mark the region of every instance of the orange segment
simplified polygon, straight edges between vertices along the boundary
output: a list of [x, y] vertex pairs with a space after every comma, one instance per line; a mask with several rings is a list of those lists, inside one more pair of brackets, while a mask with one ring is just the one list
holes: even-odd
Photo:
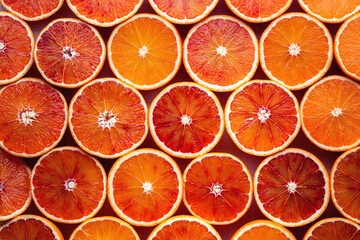
[[182, 43], [180, 35], [173, 25], [157, 15], [149, 14], [138, 14], [126, 22], [116, 27], [112, 33], [108, 42], [108, 57], [110, 66], [114, 74], [120, 79], [138, 89], [145, 90], [151, 90], [162, 86], [171, 80], [175, 75], [179, 69], [181, 64], [182, 48]]
[[345, 151], [360, 144], [360, 114], [359, 110], [360, 106], [360, 85], [345, 77], [339, 76], [328, 76], [307, 90], [303, 98], [301, 104], [302, 124], [302, 128], [308, 139], [320, 148], [331, 151]]
[[214, 91], [232, 91], [245, 82], [251, 79], [257, 69], [258, 63], [258, 42], [255, 34], [251, 28], [243, 22], [233, 17], [222, 15], [217, 15], [208, 18], [202, 22], [194, 26], [189, 32], [184, 42], [184, 65], [191, 78], [195, 81]]
[[109, 173], [109, 189], [108, 194], [110, 203], [115, 212], [122, 218], [133, 225], [140, 226], [154, 226], [168, 218], [175, 213], [181, 203], [183, 188], [183, 182], [181, 172], [175, 161], [165, 154], [157, 150], [149, 149], [142, 149], [133, 152], [119, 159], [113, 166]]

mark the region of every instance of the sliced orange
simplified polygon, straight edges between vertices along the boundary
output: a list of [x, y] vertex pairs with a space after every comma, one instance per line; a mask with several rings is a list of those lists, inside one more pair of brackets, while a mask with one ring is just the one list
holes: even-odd
[[360, 82], [360, 69], [358, 65], [360, 58], [360, 37], [358, 33], [360, 29], [360, 14], [356, 14], [356, 15], [350, 18], [343, 23], [339, 29], [335, 37], [334, 43], [334, 47], [335, 57], [339, 66], [346, 75]]
[[320, 221], [314, 224], [307, 232], [303, 239], [304, 240], [337, 240], [341, 239], [354, 240], [360, 239], [360, 226], [346, 219], [340, 218], [328, 218]]
[[0, 85], [7, 84], [15, 81], [21, 78], [27, 73], [31, 66], [33, 62], [34, 38], [33, 34], [30, 28], [27, 23], [7, 12], [0, 11]]
[[302, 128], [308, 139], [320, 148], [330, 151], [345, 151], [359, 145], [360, 141], [360, 84], [342, 76], [328, 76], [308, 89], [303, 98], [301, 104]]
[[90, 219], [84, 222], [77, 227], [70, 236], [69, 240], [128, 240], [140, 240], [139, 236], [135, 231], [132, 226], [121, 220], [117, 218], [108, 216], [99, 217]]
[[110, 1], [88, 0], [66, 0], [69, 7], [75, 14], [79, 18], [91, 24], [102, 27], [111, 27], [116, 25], [126, 20], [134, 15], [138, 11], [144, 0], [114, 0]]
[[207, 16], [216, 6], [219, 0], [184, 0], [180, 1], [166, 0], [149, 0], [152, 7], [156, 12], [158, 14], [166, 19], [171, 22], [178, 24], [192, 24], [197, 22], [201, 20]]
[[108, 194], [109, 201], [113, 209], [120, 217], [133, 225], [140, 226], [154, 226], [168, 218], [175, 213], [181, 203], [183, 190], [183, 182], [181, 172], [175, 161], [165, 154], [155, 149], [141, 149], [132, 152], [124, 156], [115, 162], [109, 173]]
[[266, 28], [261, 37], [259, 46], [260, 52], [260, 63], [265, 73], [270, 79], [282, 84], [291, 90], [296, 90], [305, 88], [311, 85], [323, 77], [330, 67], [333, 56], [333, 46], [331, 34], [323, 23], [316, 19], [304, 13], [289, 13], [283, 15], [275, 20]]
[[31, 78], [25, 78], [0, 89], [0, 147], [11, 154], [22, 157], [34, 157], [39, 156], [52, 149], [62, 138], [65, 132], [67, 124], [68, 113], [66, 100], [60, 92], [39, 79]]
[[173, 25], [157, 15], [151, 14], [138, 14], [126, 22], [121, 24], [114, 29], [108, 41], [108, 56], [109, 64], [116, 77], [138, 89], [145, 90], [151, 90], [163, 86], [171, 80], [179, 70], [181, 64], [182, 48], [182, 40], [177, 30]]
[[0, 149], [0, 221], [5, 221], [10, 219], [22, 213], [27, 209], [30, 204], [32, 198], [31, 196], [30, 179], [31, 171], [29, 167], [25, 162], [18, 158], [7, 153]]
[[67, 18], [57, 19], [48, 24], [41, 32], [37, 38], [34, 55], [36, 65], [43, 78], [52, 84], [60, 87], [75, 88], [85, 84], [96, 77], [102, 68], [105, 60], [106, 52], [105, 44], [100, 34], [94, 27], [79, 20]]
[[181, 158], [194, 158], [202, 155], [210, 151], [219, 141], [222, 135], [224, 127], [223, 113], [221, 105], [215, 94], [209, 90], [195, 83], [187, 82], [181, 82], [170, 85], [161, 91], [155, 98], [151, 104], [149, 112], [150, 131], [153, 138], [158, 146], [170, 155]]
[[15, 218], [1, 226], [0, 227], [0, 239], [5, 240], [64, 240], [63, 236], [59, 229], [50, 221], [42, 217], [34, 215], [22, 215]]
[[264, 220], [255, 220], [248, 223], [244, 225], [232, 236], [231, 240], [257, 240], [266, 238], [270, 240], [296, 240], [295, 236], [287, 229], [281, 225], [270, 221]]
[[319, 159], [310, 153], [300, 149], [288, 149], [265, 159], [258, 167], [255, 173], [254, 180], [254, 195], [258, 206], [263, 214], [271, 220], [288, 227], [294, 227], [306, 225], [319, 217], [325, 210], [328, 204], [330, 196], [329, 178], [325, 168]]
[[227, 5], [234, 14], [246, 21], [256, 23], [266, 22], [274, 19], [278, 17], [284, 13], [290, 6], [293, 0], [260, 0], [262, 1], [256, 0], [225, 0]]
[[295, 96], [283, 86], [271, 81], [261, 80], [254, 80], [243, 85], [234, 92], [229, 98], [225, 108], [225, 116], [226, 128], [230, 136], [237, 146], [244, 152], [254, 155], [263, 156], [270, 155], [283, 149], [291, 143], [299, 132], [301, 123], [300, 118], [299, 104]]
[[199, 240], [221, 240], [221, 238], [217, 231], [209, 224], [197, 217], [183, 215], [179, 215], [171, 218], [163, 222], [154, 229], [146, 240], [167, 240], [171, 239], [192, 240], [196, 239]]
[[47, 217], [55, 221], [65, 223], [78, 223], [90, 218], [98, 212], [104, 203], [106, 196], [106, 173], [99, 161], [78, 149], [74, 147], [62, 147], [54, 149], [39, 159], [32, 170], [31, 183], [31, 188], [34, 202], [40, 211]]
[[222, 15], [216, 15], [210, 17], [194, 26], [189, 32], [184, 42], [184, 65], [191, 78], [196, 82], [214, 91], [232, 91], [245, 82], [251, 79], [257, 69], [258, 63], [258, 42], [254, 31], [245, 23], [233, 17]]
[[122, 83], [118, 80], [113, 78], [103, 78], [91, 82], [84, 86], [74, 95], [69, 108], [69, 128], [74, 139], [83, 150], [91, 154], [104, 158], [116, 158], [138, 147], [144, 141], [148, 131], [147, 114], [147, 108], [146, 103], [141, 94], [135, 89]]

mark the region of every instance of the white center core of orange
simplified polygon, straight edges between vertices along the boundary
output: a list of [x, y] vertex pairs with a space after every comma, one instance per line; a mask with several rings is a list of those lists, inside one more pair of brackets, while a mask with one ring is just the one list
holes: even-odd
[[24, 123], [26, 125], [30, 124], [35, 120], [36, 114], [33, 110], [22, 110], [24, 111], [20, 111], [18, 120], [19, 120], [20, 123]]
[[109, 129], [114, 126], [117, 121], [116, 119], [116, 115], [106, 111], [105, 112], [100, 114], [98, 118], [98, 123], [101, 128], [102, 126], [102, 129], [109, 128]]
[[340, 108], [336, 108], [331, 112], [334, 117], [337, 117], [342, 114], [342, 110]]
[[296, 183], [292, 182], [290, 182], [289, 184], [288, 182], [287, 188], [288, 186], [288, 190], [291, 194], [292, 193], [296, 192], [296, 187], [297, 187]]
[[74, 57], [79, 55], [79, 53], [76, 53], [76, 51], [70, 47], [66, 46], [65, 48], [64, 46], [62, 53], [63, 53], [63, 57], [67, 59], [72, 59]]
[[222, 186], [218, 183], [217, 183], [213, 185], [210, 191], [212, 193], [216, 196], [217, 196], [221, 195], [222, 191], [223, 191]]
[[148, 52], [148, 48], [145, 46], [141, 46], [143, 47], [139, 49], [139, 56], [143, 58], [145, 57], [145, 56]]
[[296, 45], [298, 44], [292, 43], [289, 48], [289, 50], [288, 50], [291, 56], [298, 56], [296, 55], [300, 54], [301, 48], [300, 50], [300, 46]]
[[145, 193], [147, 194], [151, 194], [149, 193], [152, 192], [152, 188], [153, 190], [152, 185], [150, 182], [145, 182], [142, 187], [143, 188]]
[[2, 50], [6, 47], [5, 46], [4, 44], [0, 42], [0, 50]]
[[271, 115], [270, 110], [269, 110], [266, 108], [261, 108], [257, 114], [258, 116], [258, 118], [262, 123], [266, 121], [270, 116]]
[[76, 184], [76, 182], [74, 180], [70, 179], [71, 180], [67, 180], [65, 183], [65, 190], [70, 191], [71, 191], [75, 188]]
[[219, 46], [216, 51], [218, 52], [216, 53], [222, 55], [220, 56], [225, 56], [227, 52], [227, 49], [225, 47], [221, 46]]
[[184, 115], [181, 117], [181, 123], [184, 125], [189, 125], [190, 124], [192, 120], [191, 120], [190, 116]]
[[0, 183], [0, 192], [2, 192], [4, 185], [3, 187], [3, 183]]

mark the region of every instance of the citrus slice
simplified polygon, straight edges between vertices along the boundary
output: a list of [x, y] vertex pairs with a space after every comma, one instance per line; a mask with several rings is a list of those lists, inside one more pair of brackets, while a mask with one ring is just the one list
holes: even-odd
[[7, 153], [0, 149], [0, 216], [0, 221], [5, 221], [10, 219], [22, 213], [27, 209], [30, 204], [32, 198], [31, 196], [30, 179], [31, 171], [29, 167], [25, 162], [18, 158]]
[[74, 95], [69, 108], [69, 126], [72, 136], [80, 147], [85, 151], [91, 154], [104, 158], [115, 158], [135, 149], [144, 141], [148, 130], [147, 117], [147, 108], [145, 100], [137, 90], [122, 83], [118, 80], [113, 78], [103, 78], [91, 82], [84, 86]]
[[128, 19], [134, 15], [138, 11], [144, 0], [115, 0], [109, 1], [89, 0], [66, 0], [69, 7], [75, 14], [78, 17], [82, 20], [94, 25], [102, 27], [111, 27], [116, 25]]
[[301, 123], [300, 118], [299, 104], [295, 96], [283, 86], [271, 81], [259, 80], [254, 80], [243, 85], [234, 92], [229, 98], [225, 108], [225, 116], [226, 128], [230, 136], [237, 146], [244, 152], [254, 155], [263, 156], [270, 155], [287, 147], [294, 139], [299, 132]]
[[360, 227], [356, 224], [346, 219], [340, 218], [328, 218], [320, 221], [314, 224], [307, 232], [303, 239], [304, 240], [328, 240], [349, 239], [355, 240], [360, 239]]
[[344, 21], [352, 15], [360, 10], [360, 0], [315, 0], [317, 1], [311, 0], [299, 0], [300, 5], [308, 14], [312, 15], [317, 18], [323, 22], [330, 23], [339, 23]]
[[232, 236], [231, 240], [256, 240], [263, 239], [265, 236], [267, 239], [286, 240], [296, 240], [296, 239], [292, 233], [287, 229], [281, 225], [270, 221], [264, 220], [257, 220], [249, 222], [248, 223], [244, 225]]
[[140, 226], [154, 226], [168, 218], [175, 213], [181, 203], [183, 190], [183, 182], [181, 172], [175, 161], [165, 154], [155, 149], [141, 149], [132, 152], [124, 156], [115, 162], [109, 173], [108, 195], [109, 201], [113, 209], [120, 217], [133, 225]]
[[181, 158], [194, 158], [202, 155], [210, 151], [219, 141], [222, 135], [224, 127], [223, 113], [221, 105], [215, 94], [203, 87], [195, 83], [185, 82], [181, 82], [170, 85], [159, 93], [155, 98], [151, 104], [149, 112], [150, 131], [153, 138], [158, 146], [170, 155]]
[[360, 172], [358, 171], [360, 164], [360, 147], [357, 147], [346, 152], [339, 156], [332, 167], [330, 176], [331, 192], [332, 199], [335, 206], [343, 216], [359, 224], [360, 224], [360, 198], [358, 197], [360, 194]]
[[95, 78], [102, 68], [105, 60], [106, 51], [105, 44], [99, 32], [93, 27], [79, 20], [67, 18], [57, 19], [48, 24], [41, 32], [37, 38], [34, 55], [36, 65], [43, 78], [52, 84], [61, 87], [74, 88], [78, 87]]
[[65, 223], [78, 223], [90, 218], [98, 212], [104, 203], [106, 196], [106, 173], [99, 161], [78, 149], [74, 147], [61, 147], [55, 149], [44, 155], [38, 160], [33, 169], [31, 179], [31, 188], [34, 202], [40, 211], [47, 217], [55, 221]]
[[334, 47], [335, 57], [339, 66], [346, 75], [360, 82], [360, 67], [359, 69], [358, 64], [360, 57], [360, 37], [357, 33], [359, 32], [360, 26], [360, 14], [356, 14], [356, 15], [352, 17], [342, 24], [337, 33], [335, 37], [334, 43]]
[[199, 240], [221, 240], [220, 236], [214, 228], [209, 224], [199, 218], [191, 216], [181, 215], [170, 218], [163, 222], [154, 229], [146, 240], [167, 240], [171, 239], [192, 240], [196, 239]]
[[184, 65], [191, 78], [196, 82], [214, 91], [232, 91], [245, 82], [251, 79], [257, 69], [258, 63], [258, 42], [255, 34], [249, 26], [236, 18], [223, 15], [218, 15], [210, 17], [194, 26], [187, 35], [184, 42]]
[[0, 89], [0, 147], [11, 154], [22, 157], [35, 157], [43, 154], [56, 146], [63, 136], [65, 132], [68, 118], [67, 105], [65, 98], [60, 92], [39, 79], [31, 78], [25, 78]]
[[204, 0], [200, 1], [196, 0], [185, 0], [181, 1], [163, 0], [149, 0], [150, 4], [155, 11], [155, 12], [169, 21], [178, 24], [192, 24], [197, 22], [205, 18], [216, 6], [219, 0]]
[[261, 37], [259, 46], [260, 52], [260, 62], [263, 70], [270, 79], [282, 84], [291, 90], [297, 90], [306, 88], [322, 78], [329, 69], [333, 58], [333, 45], [331, 36], [325, 25], [316, 19], [304, 13], [288, 13], [276, 19], [266, 28]]
[[274, 19], [278, 17], [284, 13], [290, 6], [293, 0], [260, 0], [262, 1], [256, 0], [225, 0], [226, 3], [230, 10], [236, 15], [246, 21], [256, 23], [266, 22]]
[[288, 227], [294, 227], [306, 225], [319, 217], [325, 210], [328, 204], [330, 196], [329, 178], [325, 168], [319, 159], [310, 153], [300, 149], [287, 149], [282, 152], [266, 158], [258, 167], [255, 173], [254, 180], [254, 193], [255, 199], [262, 213], [271, 220]]
[[232, 155], [224, 153], [209, 153], [194, 160], [187, 166], [184, 172], [184, 204], [192, 214], [203, 219], [209, 223], [223, 225], [232, 223], [238, 220], [246, 213], [250, 206], [252, 199], [252, 181], [251, 176], [247, 168], [239, 159]]
[[308, 89], [302, 100], [300, 108], [302, 119], [302, 128], [308, 139], [320, 148], [330, 151], [345, 151], [359, 145], [360, 141], [360, 114], [359, 110], [360, 106], [360, 84], [356, 83], [345, 77], [341, 76], [328, 76]]
[[64, 239], [60, 231], [53, 223], [46, 219], [42, 217], [34, 215], [22, 215], [15, 218], [1, 226], [0, 227], [0, 239], [7, 240], [19, 239], [24, 240], [64, 240]]
[[25, 0], [27, 1], [21, 0], [0, 0], [1, 4], [3, 5], [5, 9], [19, 17], [24, 20], [29, 21], [38, 21], [49, 17], [55, 13], [60, 9], [64, 2], [64, 0]]
[[117, 218], [108, 216], [100, 217], [90, 219], [84, 222], [77, 227], [70, 236], [69, 240], [128, 240], [140, 240], [139, 236], [135, 231], [132, 226], [121, 220]]
[[27, 73], [31, 66], [33, 62], [34, 38], [33, 34], [30, 28], [27, 23], [9, 13], [0, 11], [0, 80], [0, 85], [11, 83], [21, 78]]
[[163, 86], [171, 80], [179, 70], [181, 64], [182, 48], [182, 40], [177, 30], [173, 25], [157, 15], [151, 14], [138, 14], [126, 22], [121, 24], [114, 29], [108, 41], [108, 59], [111, 68], [116, 77], [138, 89], [145, 90], [151, 90]]

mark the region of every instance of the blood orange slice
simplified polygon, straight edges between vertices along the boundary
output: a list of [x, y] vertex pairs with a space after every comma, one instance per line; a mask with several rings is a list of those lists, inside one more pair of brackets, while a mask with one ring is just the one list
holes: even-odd
[[35, 157], [43, 154], [56, 146], [61, 139], [65, 132], [68, 114], [66, 101], [63, 95], [58, 91], [39, 79], [31, 78], [25, 78], [0, 89], [0, 147], [14, 155], [22, 157]]
[[217, 15], [208, 18], [202, 22], [194, 26], [189, 32], [184, 42], [184, 65], [191, 78], [195, 81], [214, 91], [232, 91], [245, 82], [251, 79], [257, 69], [258, 63], [258, 42], [255, 34], [249, 26], [236, 18], [223, 15]]
[[95, 78], [102, 68], [105, 60], [106, 50], [105, 45], [101, 36], [95, 28], [79, 20], [68, 18], [57, 19], [48, 24], [39, 35], [37, 39], [34, 55], [37, 68], [45, 80], [54, 85], [61, 87], [74, 88], [78, 87]]
[[246, 213], [250, 206], [252, 198], [252, 181], [250, 173], [244, 164], [237, 157], [224, 153], [211, 153], [202, 156], [192, 161], [187, 167], [184, 172], [184, 204], [192, 214], [203, 219], [211, 224], [219, 224], [223, 225], [232, 223], [238, 220]]
[[192, 158], [203, 155], [212, 149], [218, 142], [222, 135], [224, 127], [223, 112], [220, 103], [215, 94], [203, 87], [197, 84], [188, 82], [182, 82], [170, 85], [157, 95], [151, 104], [149, 112], [150, 132], [157, 145], [166, 152], [173, 156], [183, 158]]
[[154, 226], [168, 218], [175, 213], [181, 203], [183, 190], [183, 182], [181, 172], [175, 161], [165, 154], [157, 150], [151, 149], [140, 149], [132, 152], [122, 157], [114, 164], [109, 173], [108, 195], [110, 203], [115, 212], [122, 218], [133, 225], [140, 226]]
[[234, 92], [229, 98], [225, 108], [225, 114], [226, 128], [229, 134], [237, 146], [243, 151], [253, 155], [266, 156], [282, 150], [290, 144], [296, 136], [300, 129], [300, 116], [299, 105], [295, 96], [288, 90], [284, 87], [274, 82], [262, 80], [255, 80], [243, 85]]
[[135, 149], [144, 141], [148, 130], [147, 117], [147, 108], [145, 100], [137, 90], [122, 83], [119, 80], [111, 78], [103, 78], [91, 82], [84, 86], [74, 95], [69, 108], [69, 126], [72, 136], [80, 147], [85, 151], [91, 154], [104, 158], [115, 158]]
[[262, 213], [270, 219], [285, 226], [292, 227], [305, 225], [317, 219], [325, 210], [328, 204], [330, 195], [329, 180], [326, 170], [320, 160], [310, 153], [299, 149], [287, 149], [282, 152], [266, 158], [258, 167], [255, 173], [254, 182], [254, 193], [256, 201]]
[[360, 84], [342, 76], [328, 76], [308, 89], [303, 98], [301, 104], [302, 128], [308, 139], [320, 148], [330, 151], [345, 151], [359, 145], [360, 141], [360, 90]]

